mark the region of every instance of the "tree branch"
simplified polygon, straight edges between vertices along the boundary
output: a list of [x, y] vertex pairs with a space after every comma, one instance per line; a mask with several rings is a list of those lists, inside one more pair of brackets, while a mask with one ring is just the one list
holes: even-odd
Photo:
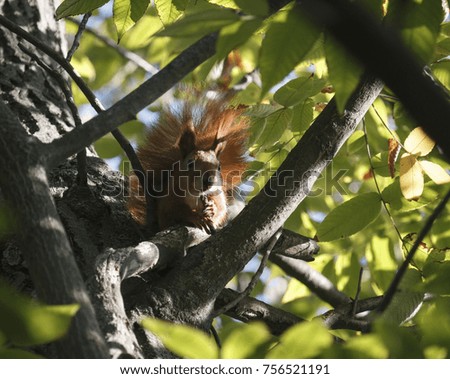
[[305, 262], [288, 257], [285, 257], [277, 255], [273, 255], [269, 259], [281, 268], [289, 275], [300, 281], [302, 283], [321, 299], [335, 307], [351, 302], [350, 298], [336, 288], [330, 280], [317, 271], [312, 268]]
[[3, 169], [0, 178], [0, 186], [6, 202], [16, 217], [15, 222], [19, 245], [26, 259], [30, 273], [40, 298], [50, 304], [80, 303], [80, 309], [74, 318], [68, 334], [64, 340], [58, 343], [61, 357], [86, 358], [106, 358], [110, 356], [96, 319], [95, 314], [80, 273], [74, 258], [70, 244], [56, 209], [47, 179], [46, 169], [41, 154], [42, 143], [36, 138], [28, 135], [17, 119], [1, 99], [0, 101], [0, 113], [2, 120], [2, 132], [0, 136], [0, 165]]
[[[250, 297], [246, 297], [237, 304], [226, 312], [228, 316], [243, 322], [262, 321], [268, 326], [273, 335], [281, 335], [285, 330], [294, 325], [305, 320], [290, 313], [274, 307], [256, 299]], [[240, 294], [237, 292], [227, 288], [220, 293], [215, 304], [215, 308], [218, 309], [234, 301]]]
[[[321, 172], [333, 158], [342, 145], [355, 129], [370, 105], [378, 95], [384, 86], [380, 81], [366, 76], [349, 101], [344, 115], [339, 116], [333, 100], [324, 110], [305, 134], [264, 188], [234, 220], [218, 233], [196, 248], [178, 265], [169, 272], [158, 284], [158, 288], [153, 287], [141, 300], [136, 299], [136, 305], [145, 307], [147, 311], [165, 319], [177, 319], [207, 329], [209, 323], [214, 300], [229, 281], [238, 272], [281, 226], [284, 221], [307, 195], [310, 189]], [[174, 303], [183, 304], [182, 311], [177, 311], [176, 318], [167, 307], [161, 307], [162, 303], [169, 304]], [[220, 261], [220, 270], [210, 268], [217, 266]]]

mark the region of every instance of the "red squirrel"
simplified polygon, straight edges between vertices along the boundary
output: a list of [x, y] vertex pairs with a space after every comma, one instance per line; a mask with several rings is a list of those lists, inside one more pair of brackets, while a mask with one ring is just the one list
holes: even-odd
[[[145, 143], [138, 150], [137, 155], [148, 175], [148, 181], [156, 193], [155, 200], [155, 215], [159, 231], [174, 225], [190, 225], [211, 233], [225, 225], [228, 220], [227, 210], [234, 189], [240, 182], [247, 165], [246, 156], [248, 132], [248, 121], [242, 114], [242, 109], [229, 107], [222, 97], [201, 101], [196, 104], [185, 102], [178, 111], [166, 109], [162, 112], [158, 122], [148, 132]], [[130, 178], [130, 195], [128, 207], [133, 218], [140, 224], [146, 224], [146, 206], [144, 194], [136, 176], [132, 174]]]

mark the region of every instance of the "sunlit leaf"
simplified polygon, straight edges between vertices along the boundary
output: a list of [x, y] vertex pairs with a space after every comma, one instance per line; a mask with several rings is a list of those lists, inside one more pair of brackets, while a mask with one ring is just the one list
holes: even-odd
[[291, 10], [282, 9], [273, 18], [267, 31], [261, 47], [260, 66], [262, 81], [262, 93], [263, 95], [291, 72], [312, 47], [319, 36], [320, 32], [314, 27], [308, 21], [300, 12], [298, 6], [294, 6]]
[[167, 25], [173, 22], [181, 15], [187, 4], [187, 0], [155, 0], [155, 5], [160, 19], [163, 24]]
[[89, 12], [100, 7], [108, 2], [110, 0], [64, 0], [59, 6], [56, 11], [56, 15], [58, 19], [65, 17], [88, 13]]
[[73, 317], [80, 307], [76, 304], [70, 305], [51, 306], [39, 304], [19, 294], [1, 282], [0, 285], [0, 330], [15, 346], [26, 346], [47, 343], [63, 337], [66, 333]]
[[147, 318], [142, 321], [142, 326], [153, 333], [160, 338], [164, 345], [170, 350], [181, 357], [195, 359], [212, 359], [218, 357], [218, 350], [217, 346], [212, 338], [203, 332], [190, 326], [177, 324], [157, 319], [153, 319]]
[[313, 358], [319, 356], [321, 352], [330, 346], [333, 342], [333, 337], [326, 328], [320, 321], [316, 320], [314, 321], [300, 323], [290, 328], [281, 335], [279, 344], [269, 351], [266, 358], [273, 359], [284, 359]]
[[376, 219], [381, 209], [381, 205], [380, 196], [376, 193], [363, 193], [341, 204], [330, 212], [323, 221], [317, 228], [317, 234], [320, 242], [330, 241], [350, 236], [362, 230]]
[[264, 354], [268, 348], [268, 344], [273, 338], [264, 323], [252, 323], [250, 324], [245, 324], [237, 328], [223, 341], [222, 354], [222, 358], [229, 359], [263, 358]]
[[419, 162], [415, 156], [407, 153], [402, 155], [400, 162], [400, 188], [403, 195], [407, 200], [418, 200], [423, 193], [424, 185], [424, 180], [423, 176], [422, 169]]
[[417, 127], [411, 131], [411, 132], [405, 140], [404, 145], [405, 148], [408, 153], [421, 156], [425, 156], [430, 153], [434, 146], [435, 146], [435, 142], [429, 137], [421, 127]]
[[[433, 64], [432, 69], [432, 71], [434, 75], [444, 87], [448, 90], [450, 90], [450, 61], [448, 60], [444, 60]], [[448, 40], [449, 42], [449, 47], [450, 45], [450, 37]], [[450, 51], [449, 50], [448, 55], [450, 55]]]
[[149, 4], [149, 0], [115, 0], [113, 8], [113, 17], [117, 32], [118, 36], [119, 42], [123, 36], [144, 14]]
[[159, 36], [186, 37], [194, 36], [199, 37], [218, 30], [223, 27], [231, 24], [239, 20], [239, 16], [227, 9], [223, 8], [224, 9], [211, 9], [199, 12], [189, 14], [173, 23], [169, 25], [163, 30], [158, 33]]
[[439, 165], [435, 163], [428, 161], [424, 160], [420, 160], [420, 165], [423, 171], [437, 184], [445, 184], [450, 182], [450, 175]]

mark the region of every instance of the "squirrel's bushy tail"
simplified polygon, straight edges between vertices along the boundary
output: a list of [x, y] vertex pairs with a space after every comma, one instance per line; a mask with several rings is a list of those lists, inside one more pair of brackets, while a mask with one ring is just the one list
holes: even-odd
[[[219, 142], [224, 142], [224, 147], [220, 155], [221, 172], [224, 192], [230, 194], [235, 186], [241, 182], [241, 178], [247, 166], [247, 158], [248, 120], [242, 115], [243, 109], [229, 107], [225, 97], [219, 97], [195, 102], [191, 100], [184, 101], [180, 106], [163, 110], [157, 123], [153, 125], [147, 134], [144, 144], [139, 148], [137, 153], [143, 167], [147, 172], [150, 185], [157, 190], [163, 189], [166, 184], [164, 180], [174, 164], [184, 158], [179, 145], [180, 138], [188, 128], [195, 129], [195, 150], [211, 150]], [[146, 218], [146, 205], [144, 193], [136, 176], [132, 174], [130, 178], [128, 207], [134, 219], [141, 224], [145, 224]]]

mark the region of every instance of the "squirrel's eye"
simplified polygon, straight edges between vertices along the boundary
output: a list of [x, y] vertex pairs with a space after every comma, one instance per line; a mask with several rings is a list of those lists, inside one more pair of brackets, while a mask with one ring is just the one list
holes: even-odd
[[189, 159], [187, 162], [187, 167], [190, 171], [191, 170], [194, 168], [194, 164], [195, 160], [193, 159]]
[[217, 169], [220, 173], [221, 169], [221, 165], [219, 164], [217, 168]]

